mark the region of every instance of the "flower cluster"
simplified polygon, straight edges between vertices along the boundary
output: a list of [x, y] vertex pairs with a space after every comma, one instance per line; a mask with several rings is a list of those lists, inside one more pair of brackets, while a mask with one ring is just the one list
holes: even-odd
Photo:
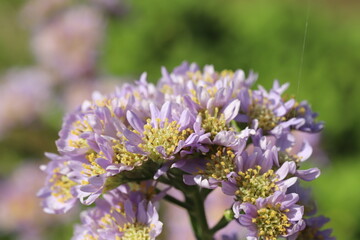
[[[193, 224], [197, 239], [211, 239], [219, 227], [208, 228], [202, 203], [209, 192], [217, 188], [234, 199], [231, 217], [248, 230], [248, 239], [260, 239], [273, 240], [280, 237], [292, 239], [303, 234], [309, 226], [320, 226], [317, 220], [305, 219], [306, 202], [293, 186], [302, 180], [311, 181], [321, 175], [318, 168], [303, 169], [303, 164], [312, 154], [312, 147], [304, 139], [300, 149], [294, 148], [295, 142], [294, 131], [313, 133], [322, 130], [323, 124], [314, 120], [316, 116], [307, 103], [282, 96], [289, 84], [280, 85], [276, 80], [270, 92], [261, 87], [253, 91], [252, 87], [258, 76], [251, 72], [247, 78], [242, 70], [216, 72], [212, 66], [205, 66], [202, 72], [196, 64], [184, 63], [170, 72], [162, 68], [162, 76], [157, 85], [149, 84], [144, 73], [136, 84], [126, 84], [109, 95], [93, 94], [92, 100], [86, 101], [76, 110], [65, 117], [57, 144], [59, 154], [47, 154], [51, 161], [43, 169], [48, 175], [47, 181], [40, 193], [45, 211], [51, 213], [66, 213], [79, 201], [87, 206], [96, 202], [96, 207], [81, 214], [82, 225], [76, 228], [74, 239], [154, 239], [160, 234], [162, 225], [159, 221], [155, 206], [161, 197], [188, 210], [192, 221], [199, 222]], [[182, 191], [186, 201], [181, 201], [161, 190], [164, 184]], [[310, 232], [315, 236], [323, 233]]]

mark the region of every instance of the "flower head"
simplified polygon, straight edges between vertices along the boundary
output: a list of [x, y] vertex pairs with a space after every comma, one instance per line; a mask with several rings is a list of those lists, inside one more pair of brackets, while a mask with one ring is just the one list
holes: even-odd
[[162, 228], [162, 224], [158, 219], [159, 217], [155, 207], [151, 201], [146, 200], [141, 192], [134, 191], [128, 192], [129, 188], [122, 186], [118, 189], [116, 189], [109, 193], [104, 195], [104, 199], [97, 200], [97, 206], [82, 213], [82, 225], [77, 227], [73, 239], [96, 239], [100, 240], [104, 239], [118, 239], [129, 240], [133, 239], [146, 240], [154, 240], [161, 232]]
[[[241, 110], [242, 113], [238, 116], [236, 120], [240, 122], [245, 122], [249, 124], [255, 124], [265, 132], [269, 132], [280, 125], [287, 124], [286, 114], [290, 111], [295, 103], [296, 102], [292, 99], [286, 102], [282, 100], [281, 94], [287, 89], [289, 84], [285, 84], [280, 86], [278, 81], [275, 81], [272, 89], [268, 93], [263, 87], [259, 87], [259, 89], [253, 91], [248, 89], [244, 89], [240, 92]], [[300, 124], [297, 121], [296, 124]]]
[[192, 145], [192, 138], [190, 137], [193, 132], [192, 127], [195, 119], [190, 115], [189, 111], [185, 110], [181, 111], [178, 106], [170, 102], [165, 102], [160, 111], [155, 105], [150, 105], [151, 115], [147, 120], [145, 124], [133, 111], [127, 111], [127, 119], [134, 130], [132, 131], [124, 131], [124, 135], [128, 140], [126, 144], [128, 149], [134, 149], [134, 153], [144, 154], [153, 161], [161, 164], [168, 160], [173, 160], [180, 151], [185, 148]]
[[228, 175], [236, 169], [236, 163], [245, 147], [250, 131], [245, 130], [244, 132], [237, 134], [232, 131], [221, 131], [215, 136], [213, 141], [209, 143], [207, 152], [197, 157], [183, 160], [183, 165], [179, 168], [191, 174], [192, 175], [184, 175], [184, 182], [189, 185], [194, 185], [196, 184], [202, 187], [213, 189], [220, 185], [222, 181], [227, 180]]
[[[241, 225], [247, 227], [250, 232], [249, 236], [256, 237], [268, 240], [275, 240], [279, 237], [288, 237], [302, 230], [305, 226], [304, 222], [302, 219], [303, 211], [303, 207], [295, 204], [299, 197], [295, 194], [286, 194], [282, 192], [276, 192], [275, 194], [267, 198], [261, 198], [257, 200], [255, 204], [247, 203], [242, 203], [236, 202], [233, 207], [235, 215]], [[240, 213], [244, 210], [244, 214]]]
[[68, 175], [70, 171], [68, 164], [69, 158], [59, 156], [55, 154], [49, 154], [48, 152], [47, 157], [52, 160], [46, 166], [42, 166], [42, 170], [47, 173], [47, 176], [45, 186], [38, 193], [38, 197], [43, 199], [42, 203], [44, 211], [48, 213], [55, 214], [65, 213], [69, 211], [74, 206], [77, 201], [77, 188], [79, 183], [69, 178]]

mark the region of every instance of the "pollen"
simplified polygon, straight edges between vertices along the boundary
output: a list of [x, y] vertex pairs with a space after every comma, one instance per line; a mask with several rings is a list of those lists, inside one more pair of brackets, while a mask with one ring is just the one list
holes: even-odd
[[81, 138], [74, 140], [70, 139], [68, 142], [69, 146], [76, 148], [87, 148], [89, 146], [86, 140]]
[[113, 144], [112, 148], [114, 152], [114, 154], [113, 163], [118, 164], [123, 164], [127, 166], [134, 166], [140, 164], [148, 159], [147, 158], [147, 157], [143, 155], [130, 152], [127, 150], [124, 144], [117, 140], [113, 140]]
[[224, 78], [224, 77], [228, 77], [233, 78], [234, 76], [234, 72], [231, 70], [224, 70], [220, 72], [220, 76]]
[[119, 227], [119, 231], [124, 233], [122, 237], [115, 239], [118, 240], [150, 240], [150, 232], [151, 228], [150, 227], [140, 223], [135, 222], [137, 223], [129, 223], [125, 224], [121, 227]]
[[83, 236], [84, 238], [84, 240], [97, 240], [100, 238], [98, 236], [94, 236], [90, 234], [87, 234]]
[[84, 121], [77, 120], [79, 121], [76, 121], [72, 124], [74, 128], [75, 129], [71, 130], [71, 133], [78, 136], [83, 133], [86, 132], [92, 132], [93, 130], [93, 129], [90, 124], [89, 124], [87, 120], [82, 120]]
[[210, 74], [206, 73], [203, 74], [201, 71], [192, 72], [188, 71], [190, 72], [187, 72], [187, 75], [192, 82], [198, 85], [199, 81], [205, 81], [210, 83], [214, 83], [215, 81], [215, 80]]
[[174, 90], [173, 89], [170, 85], [166, 84], [164, 84], [161, 89], [160, 91], [165, 94], [170, 94], [168, 95], [174, 94]]
[[148, 153], [149, 158], [156, 162], [162, 163], [164, 160], [164, 156], [158, 152], [157, 147], [163, 147], [165, 151], [166, 156], [171, 156], [177, 148], [179, 141], [185, 141], [189, 137], [192, 132], [189, 128], [181, 131], [179, 130], [180, 126], [176, 121], [169, 122], [167, 119], [163, 122], [159, 119], [156, 119], [157, 125], [156, 123], [157, 128], [152, 126], [150, 118], [149, 120], [148, 118], [147, 123], [144, 127], [143, 138], [142, 137], [143, 143], [138, 146]]
[[53, 196], [60, 202], [64, 203], [73, 198], [73, 196], [71, 192], [72, 187], [77, 185], [77, 183], [69, 179], [67, 176], [60, 173], [60, 168], [56, 168], [53, 170], [53, 174], [49, 181], [52, 183], [51, 189], [52, 193]]
[[238, 187], [238, 189], [235, 194], [237, 200], [243, 202], [249, 202], [254, 204], [259, 197], [265, 198], [273, 194], [279, 188], [275, 183], [277, 176], [271, 169], [266, 172], [262, 174], [260, 173], [261, 167], [257, 165], [255, 168], [249, 169], [245, 172], [238, 172], [238, 177], [237, 175], [236, 180]]
[[200, 113], [202, 118], [202, 127], [206, 132], [210, 132], [211, 133], [211, 137], [214, 138], [218, 132], [223, 131], [227, 131], [231, 130], [231, 128], [227, 126], [224, 114], [219, 114], [219, 109], [215, 107], [213, 114], [210, 114], [208, 110], [203, 111], [205, 112]]
[[88, 176], [88, 177], [93, 176], [100, 175], [106, 173], [106, 170], [99, 165], [95, 160], [101, 156], [97, 153], [93, 151], [88, 151], [90, 152], [86, 154], [86, 158], [88, 161], [88, 163], [83, 163], [82, 165], [85, 169], [82, 173]]
[[274, 113], [266, 104], [268, 101], [266, 98], [262, 103], [258, 102], [253, 103], [250, 107], [249, 110], [249, 116], [251, 120], [256, 119], [257, 119], [259, 123], [259, 127], [263, 129], [264, 131], [268, 131], [274, 128], [278, 123], [281, 119], [281, 118], [276, 116]]
[[99, 224], [100, 227], [105, 229], [106, 228], [111, 228], [111, 227], [116, 221], [116, 219], [112, 216], [110, 214], [106, 214], [100, 219]]
[[252, 222], [256, 224], [258, 229], [258, 234], [261, 239], [268, 240], [276, 240], [278, 236], [282, 236], [287, 234], [287, 229], [292, 225], [289, 221], [287, 216], [281, 211], [280, 212], [279, 206], [270, 206], [265, 208], [262, 208], [257, 211], [258, 215], [257, 217], [252, 219]]
[[208, 162], [207, 162], [204, 170], [200, 170], [198, 173], [202, 175], [213, 178], [217, 180], [223, 180], [227, 179], [227, 174], [228, 174], [233, 171], [234, 171], [234, 163], [235, 155], [233, 151], [229, 148], [219, 146], [215, 152], [211, 154]]

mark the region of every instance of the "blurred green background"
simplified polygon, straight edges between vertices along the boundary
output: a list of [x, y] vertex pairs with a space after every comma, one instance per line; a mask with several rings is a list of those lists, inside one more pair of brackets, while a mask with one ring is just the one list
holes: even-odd
[[[288, 94], [294, 94], [298, 100], [307, 99], [326, 125], [322, 139], [322, 147], [328, 155], [330, 163], [322, 168], [322, 174], [320, 178], [311, 183], [319, 208], [319, 212], [331, 218], [331, 222], [326, 226], [334, 228], [334, 235], [339, 239], [360, 239], [360, 212], [357, 207], [360, 202], [360, 191], [358, 185], [360, 181], [360, 125], [358, 121], [360, 117], [360, 1], [279, 1], [257, 0], [251, 1], [229, 0], [210, 0], [204, 1], [182, 0], [153, 0], [151, 1], [131, 1], [129, 13], [123, 19], [111, 18], [108, 24], [105, 44], [101, 53], [101, 70], [107, 74], [137, 78], [144, 71], [148, 72], [149, 80], [156, 81], [160, 76], [160, 67], [165, 66], [170, 69], [178, 65], [184, 60], [196, 62], [200, 65], [213, 64], [217, 70], [242, 68], [247, 72], [252, 69], [259, 74], [258, 84], [270, 87], [274, 78], [291, 84]], [[55, 113], [50, 119], [43, 120], [46, 127], [40, 124], [34, 124], [33, 128], [17, 128], [0, 141], [0, 161], [3, 177], [10, 170], [15, 168], [25, 158], [42, 158], [44, 151], [55, 151], [54, 141], [61, 126], [61, 113]], [[1, 0], [0, 5], [0, 73], [11, 67], [31, 65], [34, 61], [29, 46], [29, 33], [18, 24], [18, 11], [25, 1], [15, 0]], [[71, 231], [67, 234], [58, 239], [70, 239]], [[306, 24], [307, 28], [305, 46], [304, 43]]]

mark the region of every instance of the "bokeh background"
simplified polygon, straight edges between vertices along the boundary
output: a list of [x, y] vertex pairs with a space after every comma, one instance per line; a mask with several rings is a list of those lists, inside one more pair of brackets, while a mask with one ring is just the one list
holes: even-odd
[[360, 31], [360, 2], [355, 0], [284, 1], [278, 0], [212, 0], [132, 1], [110, 0], [0, 0], [0, 232], [0, 239], [70, 239], [72, 235], [72, 224], [78, 221], [78, 212], [65, 216], [47, 216], [41, 212], [35, 194], [42, 184], [42, 175], [37, 166], [46, 162], [43, 153], [56, 151], [54, 144], [65, 112], [73, 109], [95, 89], [106, 93], [122, 82], [137, 79], [145, 70], [153, 83], [160, 77], [160, 66], [171, 69], [185, 60], [203, 65], [212, 63], [218, 70], [243, 68], [248, 73], [251, 69], [259, 73], [258, 83], [269, 88], [274, 79], [292, 83], [288, 93], [300, 100], [307, 99], [326, 126], [321, 136], [315, 136], [314, 144], [318, 147], [312, 164], [322, 167], [322, 176], [311, 184], [320, 213], [330, 217], [332, 221], [326, 226], [334, 228], [334, 235], [339, 239], [360, 239], [360, 212], [358, 206], [360, 202]]

